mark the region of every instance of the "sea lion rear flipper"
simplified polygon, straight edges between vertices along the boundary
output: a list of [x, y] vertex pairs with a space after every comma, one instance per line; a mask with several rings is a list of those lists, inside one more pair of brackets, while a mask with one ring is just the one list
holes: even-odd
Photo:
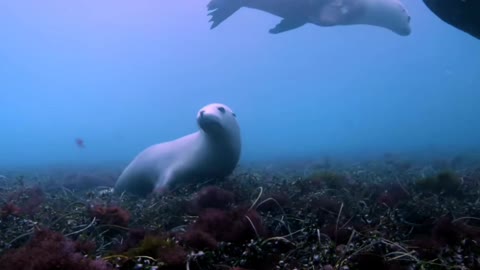
[[270, 33], [275, 34], [281, 33], [287, 31], [300, 27], [306, 24], [307, 23], [306, 21], [302, 19], [292, 18], [285, 18], [273, 28], [269, 30]]
[[212, 0], [208, 3], [207, 7], [210, 12], [208, 15], [211, 16], [209, 22], [212, 22], [211, 29], [215, 28], [218, 25], [225, 20], [242, 7], [242, 2], [239, 0]]

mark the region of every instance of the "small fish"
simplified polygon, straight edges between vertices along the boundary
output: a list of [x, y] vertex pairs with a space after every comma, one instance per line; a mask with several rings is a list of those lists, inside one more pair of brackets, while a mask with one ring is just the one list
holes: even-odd
[[76, 138], [75, 141], [76, 145], [80, 148], [85, 148], [85, 145], [83, 139], [79, 138]]

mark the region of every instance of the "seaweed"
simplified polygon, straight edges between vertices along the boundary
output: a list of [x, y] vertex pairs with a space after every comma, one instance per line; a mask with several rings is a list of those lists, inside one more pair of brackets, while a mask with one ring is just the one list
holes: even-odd
[[[49, 269], [56, 264], [61, 269], [233, 269], [237, 270], [314, 269], [480, 269], [478, 257], [480, 253], [480, 166], [476, 163], [456, 160], [454, 166], [441, 162], [430, 161], [430, 163], [400, 160], [394, 156], [387, 156], [383, 159], [352, 164], [330, 161], [319, 166], [298, 162], [265, 167], [242, 167], [229, 177], [188, 185], [182, 185], [161, 196], [139, 198], [129, 194], [116, 195], [108, 187], [79, 186], [49, 186], [52, 182], [61, 182], [66, 174], [54, 174], [41, 177], [25, 174], [3, 178], [0, 192], [0, 263], [3, 269]], [[115, 172], [102, 172], [101, 178], [107, 179]], [[94, 173], [90, 173], [91, 179], [97, 179]]]
[[92, 259], [85, 257], [77, 250], [78, 246], [71, 240], [65, 238], [62, 234], [45, 229], [38, 229], [35, 233], [32, 239], [23, 247], [13, 250], [8, 251], [0, 257], [0, 265], [2, 265], [2, 269], [9, 270], [19, 269], [32, 270], [68, 269], [75, 270], [87, 269], [96, 270], [108, 270], [113, 268], [108, 265], [107, 262], [100, 259]]

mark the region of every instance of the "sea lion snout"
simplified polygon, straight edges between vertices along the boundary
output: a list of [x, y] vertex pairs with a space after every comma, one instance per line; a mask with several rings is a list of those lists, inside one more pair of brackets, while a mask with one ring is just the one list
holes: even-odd
[[410, 25], [406, 25], [405, 27], [399, 28], [395, 31], [398, 34], [402, 36], [406, 36], [410, 35], [412, 31], [411, 32], [411, 28]]
[[221, 118], [220, 116], [214, 113], [207, 111], [203, 110], [199, 111], [199, 112], [197, 121], [200, 128], [205, 131], [207, 132], [211, 132], [213, 131], [222, 129]]
[[395, 32], [397, 32], [399, 35], [406, 36], [410, 35], [412, 31], [411, 26], [411, 16], [406, 8], [403, 4], [403, 3], [399, 1], [398, 4], [398, 9], [400, 10], [399, 14], [399, 18], [400, 22], [398, 27]]

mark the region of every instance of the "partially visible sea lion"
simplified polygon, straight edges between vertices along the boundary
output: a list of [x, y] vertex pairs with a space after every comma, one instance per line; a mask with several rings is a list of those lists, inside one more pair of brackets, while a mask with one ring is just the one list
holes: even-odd
[[234, 112], [226, 105], [215, 103], [201, 108], [197, 115], [197, 122], [200, 130], [175, 140], [153, 145], [147, 148], [137, 155], [134, 159], [124, 170], [116, 182], [114, 190], [117, 193], [125, 191], [144, 197], [154, 191], [162, 192], [173, 185], [208, 178], [227, 176], [233, 171], [239, 161], [241, 150], [241, 142], [240, 129]]
[[435, 15], [448, 24], [462, 31], [467, 33], [480, 40], [480, 0], [422, 0], [426, 5]]
[[242, 7], [246, 7], [264, 11], [273, 14], [282, 18], [281, 22], [268, 32], [275, 34], [298, 28], [308, 23], [310, 23], [321, 26], [355, 25], [363, 24], [376, 26], [388, 29], [402, 36], [406, 36], [411, 33], [410, 22], [410, 16], [403, 3], [399, 0], [211, 0], [207, 6], [211, 16], [212, 29], [216, 27], [234, 13]]

